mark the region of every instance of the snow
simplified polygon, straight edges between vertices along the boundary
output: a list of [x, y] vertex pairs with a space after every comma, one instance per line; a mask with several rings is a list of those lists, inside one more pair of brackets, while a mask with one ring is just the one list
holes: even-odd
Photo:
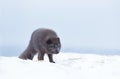
[[120, 79], [120, 56], [118, 55], [103, 55], [87, 54], [69, 53], [61, 53], [57, 55], [54, 55], [54, 59], [56, 63], [49, 63], [48, 60], [47, 56], [45, 57], [45, 61], [38, 61], [36, 57], [34, 57], [34, 60], [24, 60], [20, 59], [17, 57], [6, 57], [0, 56], [0, 79]]

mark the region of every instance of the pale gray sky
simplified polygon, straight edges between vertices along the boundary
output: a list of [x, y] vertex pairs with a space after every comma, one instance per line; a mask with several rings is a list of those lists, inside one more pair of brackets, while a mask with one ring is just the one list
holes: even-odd
[[91, 48], [106, 49], [120, 49], [120, 1], [118, 0], [0, 0], [0, 46], [15, 46], [19, 45], [24, 47], [27, 46], [31, 33], [36, 29], [42, 27], [51, 28], [55, 30], [61, 38], [63, 47]]

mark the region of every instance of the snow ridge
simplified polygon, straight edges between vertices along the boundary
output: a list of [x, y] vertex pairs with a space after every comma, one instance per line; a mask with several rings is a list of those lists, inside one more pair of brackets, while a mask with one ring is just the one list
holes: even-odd
[[29, 60], [22, 60], [16, 57], [0, 57], [0, 78], [3, 79], [38, 79], [73, 79], [120, 79], [120, 56], [114, 55], [104, 55], [86, 54], [68, 53], [61, 53], [59, 54], [54, 56], [54, 58], [56, 62], [55, 64], [53, 63], [49, 63], [49, 60], [48, 62], [47, 57], [45, 58], [47, 60], [43, 61], [38, 62], [36, 56], [33, 61]]

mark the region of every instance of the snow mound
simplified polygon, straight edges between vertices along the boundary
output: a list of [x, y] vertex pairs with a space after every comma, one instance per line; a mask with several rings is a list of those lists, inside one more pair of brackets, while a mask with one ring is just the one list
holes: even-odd
[[54, 56], [54, 60], [56, 61], [55, 65], [54, 63], [49, 63], [46, 56], [45, 60], [46, 59], [45, 61], [37, 61], [37, 60], [36, 56], [33, 61], [29, 60], [22, 60], [16, 57], [0, 57], [0, 78], [3, 79], [120, 79], [120, 56], [115, 55], [113, 56], [93, 55], [95, 54], [85, 54], [67, 53], [61, 53], [59, 54]]

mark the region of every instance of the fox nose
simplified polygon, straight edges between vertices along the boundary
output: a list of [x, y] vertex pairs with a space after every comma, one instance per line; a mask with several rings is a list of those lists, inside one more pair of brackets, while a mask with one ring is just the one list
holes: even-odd
[[59, 52], [60, 51], [56, 51], [57, 55]]
[[60, 52], [57, 50], [56, 49], [55, 54], [58, 54]]

